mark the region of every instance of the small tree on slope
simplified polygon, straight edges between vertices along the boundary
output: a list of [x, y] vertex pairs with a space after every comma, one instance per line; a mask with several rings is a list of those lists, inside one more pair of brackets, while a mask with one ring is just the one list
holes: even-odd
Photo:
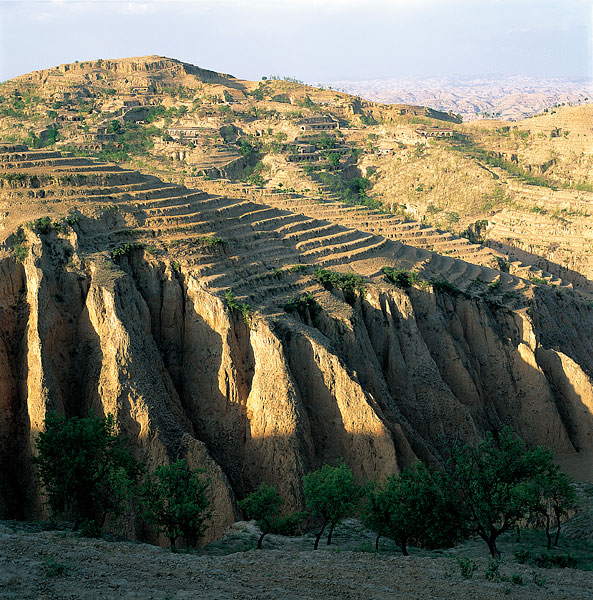
[[284, 502], [274, 487], [262, 484], [258, 490], [254, 492], [238, 503], [240, 507], [246, 514], [248, 518], [256, 520], [261, 530], [261, 534], [258, 540], [257, 548], [261, 550], [264, 537], [269, 533], [272, 527], [272, 519], [278, 515], [281, 506]]
[[188, 548], [196, 545], [198, 539], [208, 527], [204, 523], [210, 516], [208, 510], [210, 503], [209, 494], [210, 480], [204, 476], [204, 471], [190, 468], [183, 458], [170, 465], [162, 465], [156, 468], [154, 473], [148, 475], [142, 487], [141, 494], [141, 502], [143, 509], [143, 516], [148, 523], [155, 525], [168, 537], [172, 550], [175, 551], [177, 539], [182, 535]]
[[142, 469], [126, 446], [126, 440], [116, 434], [114, 420], [111, 414], [104, 419], [93, 415], [83, 419], [60, 416], [53, 412], [46, 415], [45, 430], [39, 434], [36, 443], [38, 456], [33, 458], [41, 483], [45, 489], [52, 514], [74, 519], [75, 531], [83, 521], [92, 530], [99, 532], [108, 514], [119, 514], [131, 496]]
[[319, 541], [327, 526], [330, 526], [326, 544], [330, 545], [335, 527], [341, 520], [355, 512], [360, 502], [363, 492], [362, 488], [357, 484], [350, 468], [341, 461], [335, 467], [325, 464], [320, 470], [310, 473], [303, 478], [303, 486], [307, 507], [312, 511], [313, 515], [320, 518], [322, 523], [321, 528], [316, 535], [314, 549], [318, 548]]

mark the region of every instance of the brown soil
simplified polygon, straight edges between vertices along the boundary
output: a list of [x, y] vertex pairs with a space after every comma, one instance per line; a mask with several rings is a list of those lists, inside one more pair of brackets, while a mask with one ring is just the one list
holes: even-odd
[[[51, 531], [38, 533], [16, 532], [6, 525], [0, 525], [0, 599], [73, 599], [80, 600], [141, 598], [146, 599], [258, 600], [271, 599], [390, 599], [402, 597], [411, 600], [490, 600], [494, 598], [571, 600], [593, 598], [593, 573], [566, 569], [535, 569], [504, 561], [500, 567], [501, 581], [486, 580], [487, 559], [475, 557], [477, 568], [471, 579], [463, 579], [454, 556], [431, 557], [413, 556], [384, 556], [370, 553], [321, 549], [317, 551], [281, 548], [261, 551], [253, 550], [221, 556], [175, 554], [161, 548], [144, 544], [81, 539], [70, 533]], [[522, 583], [511, 583], [512, 575], [521, 577]]]

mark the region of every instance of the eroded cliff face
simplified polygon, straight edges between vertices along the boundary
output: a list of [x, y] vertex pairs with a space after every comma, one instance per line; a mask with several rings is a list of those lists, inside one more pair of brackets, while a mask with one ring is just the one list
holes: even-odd
[[33, 516], [42, 510], [29, 458], [48, 409], [72, 415], [111, 413], [149, 469], [184, 456], [192, 466], [206, 468], [212, 478], [214, 515], [208, 537], [217, 537], [238, 515], [235, 502], [263, 482], [277, 486], [291, 510], [303, 507], [301, 475], [343, 456], [361, 480], [385, 477], [419, 458], [434, 463], [443, 458], [445, 441], [455, 436], [472, 443], [487, 431], [509, 425], [527, 440], [563, 453], [591, 447], [593, 423], [592, 340], [593, 311], [584, 303], [541, 289], [528, 307], [517, 312], [480, 299], [436, 293], [429, 287], [405, 291], [377, 282], [351, 305], [319, 287], [320, 312], [304, 318], [283, 313], [256, 314], [249, 326], [193, 274], [136, 250], [115, 266], [102, 254], [77, 257], [75, 240], [28, 233], [31, 249], [23, 264], [8, 256], [0, 260], [0, 509], [3, 516]]

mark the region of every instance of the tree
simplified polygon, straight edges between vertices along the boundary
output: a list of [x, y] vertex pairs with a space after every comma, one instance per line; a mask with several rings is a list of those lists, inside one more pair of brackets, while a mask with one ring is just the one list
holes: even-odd
[[171, 464], [158, 466], [153, 473], [148, 475], [141, 489], [141, 502], [143, 509], [143, 517], [149, 523], [157, 526], [160, 532], [164, 533], [169, 540], [172, 550], [175, 551], [177, 539], [182, 535], [188, 548], [196, 545], [198, 539], [207, 528], [205, 521], [211, 516], [208, 510], [210, 503], [209, 493], [210, 485], [210, 480], [204, 476], [204, 470], [190, 468], [183, 458]]
[[258, 540], [257, 548], [261, 550], [264, 537], [269, 533], [272, 528], [272, 519], [278, 515], [280, 508], [284, 501], [274, 487], [262, 484], [259, 489], [248, 496], [243, 500], [239, 502], [239, 506], [246, 513], [247, 518], [256, 520], [261, 530], [261, 534]]
[[303, 486], [307, 507], [312, 511], [313, 515], [320, 518], [322, 522], [321, 529], [316, 535], [314, 549], [318, 548], [319, 541], [327, 526], [330, 526], [327, 541], [327, 545], [331, 544], [333, 532], [342, 519], [354, 513], [359, 504], [363, 491], [356, 482], [350, 468], [341, 461], [335, 467], [325, 464], [320, 470], [310, 473], [303, 478]]
[[[394, 474], [372, 492], [365, 512], [367, 525], [379, 534], [392, 538], [400, 548], [404, 556], [408, 555], [407, 547], [409, 543], [428, 548], [451, 546], [460, 539], [461, 517], [450, 489], [446, 482], [447, 477], [443, 472], [429, 470], [423, 463], [417, 462], [410, 468], [403, 470], [399, 476]], [[378, 537], [375, 545], [378, 550]]]
[[126, 446], [126, 440], [116, 434], [113, 416], [109, 415], [103, 419], [93, 415], [83, 419], [60, 416], [51, 411], [45, 418], [45, 430], [39, 434], [36, 443], [38, 456], [33, 458], [41, 482], [47, 494], [47, 501], [54, 516], [60, 515], [74, 520], [74, 531], [84, 521], [100, 531], [108, 514], [120, 514], [127, 500], [131, 498], [134, 487], [143, 470]]
[[570, 477], [562, 472], [558, 466], [553, 463], [553, 456], [549, 452], [548, 462], [534, 478], [526, 484], [524, 489], [526, 501], [529, 507], [531, 514], [542, 521], [546, 532], [548, 550], [552, 549], [552, 536], [551, 531], [552, 521], [556, 526], [556, 531], [553, 542], [554, 547], [558, 545], [562, 518], [576, 506], [577, 496]]
[[528, 513], [529, 504], [525, 492], [525, 487], [531, 479], [537, 475], [548, 462], [550, 454], [542, 447], [528, 448], [524, 442], [515, 436], [510, 428], [504, 427], [496, 439], [491, 433], [487, 433], [484, 440], [476, 447], [457, 444], [451, 449], [451, 458], [448, 466], [453, 482], [462, 502], [462, 507], [470, 529], [479, 535], [487, 544], [493, 558], [501, 557], [496, 545], [497, 537], [505, 532]]
[[376, 533], [375, 546], [376, 551], [379, 552], [379, 539], [387, 534], [390, 521], [390, 505], [383, 485], [374, 484], [369, 486], [365, 503], [362, 514], [362, 521], [367, 527]]
[[329, 153], [328, 158], [328, 159], [330, 166], [338, 166], [340, 162], [340, 154], [335, 152], [331, 153]]

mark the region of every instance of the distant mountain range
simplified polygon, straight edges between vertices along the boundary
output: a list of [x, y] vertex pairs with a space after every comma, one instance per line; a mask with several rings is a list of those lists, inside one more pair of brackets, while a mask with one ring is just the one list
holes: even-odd
[[440, 110], [456, 112], [466, 121], [482, 118], [499, 118], [507, 120], [518, 120], [541, 112], [558, 104], [575, 104], [593, 101], [593, 81], [584, 78], [578, 79], [550, 78], [546, 79], [524, 76], [482, 76], [473, 78], [456, 77], [418, 78], [398, 79], [394, 78], [359, 81], [337, 81], [318, 84], [361, 96], [366, 99], [386, 103], [399, 103], [423, 105]]

